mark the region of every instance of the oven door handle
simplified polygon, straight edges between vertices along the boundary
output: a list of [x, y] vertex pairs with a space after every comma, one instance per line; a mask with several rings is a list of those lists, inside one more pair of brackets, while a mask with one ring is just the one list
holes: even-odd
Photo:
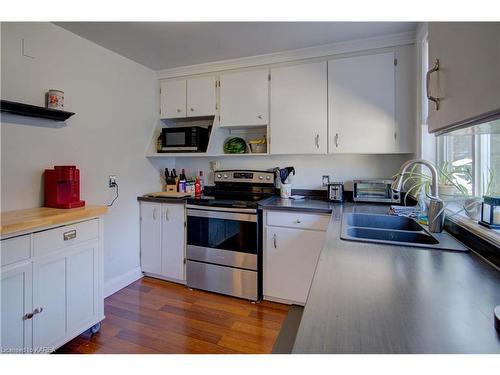
[[238, 221], [253, 222], [257, 222], [257, 216], [255, 213], [251, 214], [244, 213], [228, 212], [215, 211], [207, 210], [208, 211], [198, 209], [194, 210], [195, 209], [187, 209], [187, 217], [194, 217], [209, 218], [231, 220]]

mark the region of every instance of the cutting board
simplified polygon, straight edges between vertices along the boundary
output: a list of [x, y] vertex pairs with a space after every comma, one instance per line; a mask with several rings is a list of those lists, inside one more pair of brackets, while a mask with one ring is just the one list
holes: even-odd
[[191, 194], [184, 192], [167, 192], [163, 191], [165, 192], [156, 192], [145, 194], [145, 196], [154, 197], [173, 198], [182, 198], [191, 196]]

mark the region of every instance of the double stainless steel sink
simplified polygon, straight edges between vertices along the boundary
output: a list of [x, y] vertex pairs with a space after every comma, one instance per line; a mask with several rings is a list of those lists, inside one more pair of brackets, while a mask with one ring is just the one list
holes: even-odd
[[449, 234], [444, 232], [431, 234], [427, 229], [411, 218], [387, 215], [360, 213], [344, 213], [342, 219], [342, 225], [341, 238], [345, 240], [388, 244], [393, 245], [429, 248], [439, 250], [462, 251], [470, 251], [467, 248]]

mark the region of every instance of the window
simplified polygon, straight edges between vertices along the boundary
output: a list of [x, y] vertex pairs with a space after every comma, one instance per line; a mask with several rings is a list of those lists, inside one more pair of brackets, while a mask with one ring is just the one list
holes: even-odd
[[[437, 148], [437, 164], [442, 172], [441, 175], [440, 188], [444, 196], [465, 195], [480, 197], [484, 195], [500, 195], [500, 134], [462, 134], [460, 135], [444, 135], [438, 137]], [[489, 128], [494, 129], [495, 125]]]

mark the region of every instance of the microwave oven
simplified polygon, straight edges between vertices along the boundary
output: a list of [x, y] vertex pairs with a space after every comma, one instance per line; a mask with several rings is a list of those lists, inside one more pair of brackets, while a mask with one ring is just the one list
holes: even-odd
[[209, 134], [209, 129], [207, 128], [196, 126], [191, 127], [182, 127], [174, 128], [170, 127], [162, 129], [161, 140], [161, 148], [160, 152], [206, 152], [208, 144]]
[[353, 180], [353, 200], [359, 202], [370, 202], [393, 203], [400, 204], [401, 202], [400, 193], [392, 189], [392, 179], [377, 179], [375, 180]]

